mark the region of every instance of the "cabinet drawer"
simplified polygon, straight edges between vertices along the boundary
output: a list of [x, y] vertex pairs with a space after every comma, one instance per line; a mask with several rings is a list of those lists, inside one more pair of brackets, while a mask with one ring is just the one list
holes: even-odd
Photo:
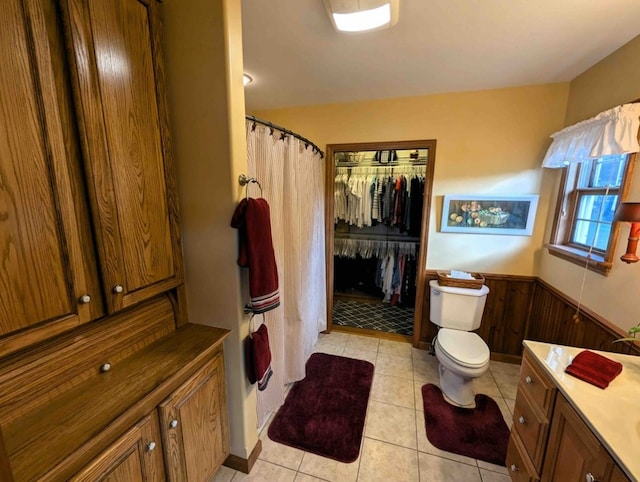
[[521, 378], [519, 384], [519, 390], [527, 394], [529, 400], [539, 407], [544, 416], [549, 419], [554, 406], [556, 389], [553, 383], [533, 359], [525, 348], [521, 371]]
[[542, 461], [548, 435], [549, 427], [548, 419], [542, 415], [540, 411], [534, 407], [533, 403], [528, 397], [525, 391], [519, 389], [514, 409], [513, 420], [513, 428], [518, 434], [526, 452], [529, 454], [531, 461], [537, 471], [541, 470]]
[[519, 437], [516, 432], [511, 432], [506, 458], [506, 466], [509, 472], [512, 482], [538, 482], [539, 480], [538, 474], [529, 461], [525, 450]]

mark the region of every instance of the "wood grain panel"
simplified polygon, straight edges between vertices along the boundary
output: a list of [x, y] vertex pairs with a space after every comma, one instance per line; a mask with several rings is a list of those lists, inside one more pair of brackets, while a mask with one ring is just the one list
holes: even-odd
[[112, 367], [110, 371], [91, 378], [71, 388], [12, 422], [2, 426], [6, 450], [15, 480], [65, 480], [79, 470], [141, 418], [149, 413], [197, 370], [222, 350], [222, 343], [229, 330], [189, 324], [158, 340]]
[[[99, 248], [105, 297], [110, 311], [115, 311], [182, 284], [182, 265], [177, 214], [177, 203], [164, 96], [161, 57], [158, 50], [159, 27], [154, 25], [157, 18], [155, 1], [119, 0], [108, 2], [85, 0], [67, 0], [63, 2], [65, 25], [69, 34], [76, 102], [86, 169], [90, 179], [89, 190]], [[115, 286], [123, 286], [123, 292], [116, 292]]]
[[586, 308], [581, 307], [579, 313], [580, 320], [577, 324], [572, 318], [577, 312], [577, 303], [543, 281], [538, 279], [534, 296], [535, 301], [533, 305], [530, 318], [528, 338], [532, 340], [627, 354], [640, 354], [640, 348], [630, 343], [614, 343], [614, 341], [624, 335], [622, 330], [616, 327]]
[[[164, 443], [166, 448], [166, 454], [169, 481], [173, 482], [199, 480], [210, 480], [229, 453], [229, 439], [227, 429], [227, 417], [225, 397], [224, 366], [221, 354], [204, 367], [160, 405], [159, 409]], [[178, 422], [176, 428], [169, 425], [173, 419]], [[208, 451], [204, 452], [199, 447], [207, 447]]]
[[61, 138], [49, 138], [57, 133], [48, 130], [44, 109], [44, 87], [37, 75], [38, 69], [34, 40], [29, 31], [30, 25], [21, 1], [9, 0], [3, 4], [3, 25], [0, 31], [0, 91], [0, 132], [4, 133], [0, 138], [0, 288], [2, 295], [0, 302], [0, 335], [75, 313], [75, 303], [71, 277], [67, 270], [66, 237], [61, 228], [57, 209], [58, 199], [54, 187], [56, 180], [52, 177], [53, 165], [53, 144], [61, 142]]
[[[161, 482], [165, 480], [163, 463], [161, 439], [156, 410], [139, 422], [135, 426], [108, 448], [96, 459], [69, 480], [71, 482]], [[149, 443], [155, 443], [153, 450], [149, 450]]]
[[132, 291], [173, 275], [173, 265], [170, 229], [168, 220], [162, 149], [159, 126], [154, 69], [147, 7], [136, 0], [114, 0], [110, 2], [96, 1], [89, 2], [91, 25], [105, 125], [119, 224], [128, 231], [120, 233], [127, 288]]
[[133, 309], [91, 326], [87, 326], [62, 338], [50, 341], [30, 350], [13, 355], [0, 362], [0, 423], [6, 424], [37, 407], [47, 403], [67, 390], [98, 374], [102, 365], [108, 361], [114, 368], [123, 359], [173, 331], [175, 327], [172, 305], [166, 297], [159, 297]]

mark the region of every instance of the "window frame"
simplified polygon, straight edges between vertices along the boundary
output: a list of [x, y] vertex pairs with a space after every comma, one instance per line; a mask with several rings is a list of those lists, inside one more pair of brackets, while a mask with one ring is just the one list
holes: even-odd
[[[588, 250], [584, 246], [571, 242], [580, 193], [585, 194], [596, 194], [605, 192], [605, 188], [577, 188], [580, 170], [580, 163], [573, 163], [563, 169], [556, 201], [556, 207], [550, 240], [545, 246], [550, 254], [598, 273], [607, 276], [613, 264], [614, 253], [620, 230], [620, 223], [613, 221], [606, 252], [593, 247], [590, 255]], [[627, 154], [627, 165], [620, 186], [616, 188], [618, 195], [618, 203], [625, 201], [630, 187], [633, 171], [635, 166], [636, 154]]]

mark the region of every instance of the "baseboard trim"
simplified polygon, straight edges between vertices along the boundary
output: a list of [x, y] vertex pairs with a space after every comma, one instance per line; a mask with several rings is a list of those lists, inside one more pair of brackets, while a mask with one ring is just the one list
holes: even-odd
[[512, 355], [508, 354], [496, 353], [492, 352], [490, 358], [491, 360], [508, 363], [520, 365], [522, 360], [521, 356]]
[[262, 443], [259, 438], [256, 444], [247, 459], [242, 458], [233, 454], [229, 455], [223, 464], [224, 465], [230, 468], [244, 473], [249, 474], [253, 466], [257, 460], [262, 450]]

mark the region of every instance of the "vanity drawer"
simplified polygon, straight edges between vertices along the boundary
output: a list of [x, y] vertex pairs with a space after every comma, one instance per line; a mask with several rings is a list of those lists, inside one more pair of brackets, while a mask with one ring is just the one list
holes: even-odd
[[534, 466], [537, 471], [541, 471], [544, 452], [549, 431], [549, 421], [534, 405], [525, 391], [519, 390], [515, 404], [513, 416], [513, 424], [512, 429], [517, 432], [524, 448]]
[[505, 463], [510, 475], [512, 482], [539, 482], [539, 477], [535, 469], [531, 464], [517, 433], [512, 431], [509, 441]]
[[539, 407], [544, 416], [549, 419], [554, 406], [556, 389], [554, 384], [533, 359], [525, 348], [521, 369], [521, 376], [518, 390], [523, 392], [528, 396], [529, 400]]

